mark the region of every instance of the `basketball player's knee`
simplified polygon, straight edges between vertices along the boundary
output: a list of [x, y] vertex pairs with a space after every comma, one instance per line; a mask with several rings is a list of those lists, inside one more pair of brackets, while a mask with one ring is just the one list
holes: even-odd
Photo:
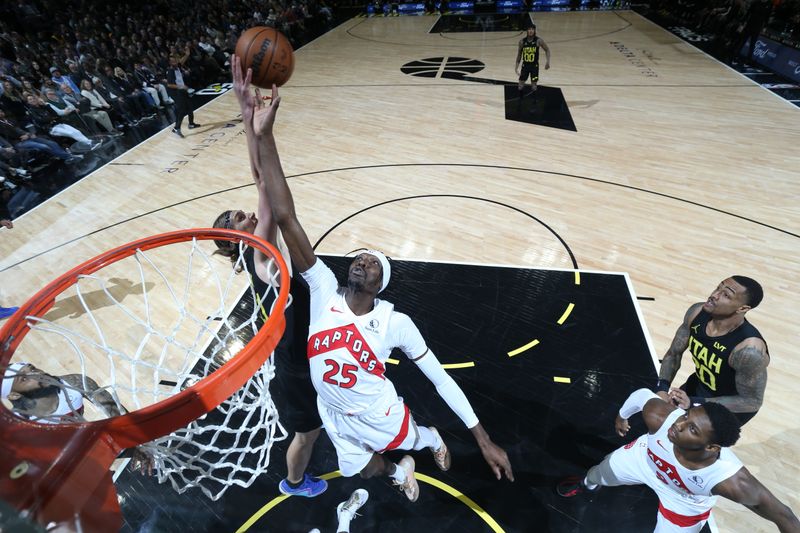
[[359, 473], [359, 474], [362, 479], [368, 479], [381, 474], [386, 470], [387, 462], [383, 457], [375, 453], [367, 464]]
[[305, 446], [312, 445], [317, 439], [320, 433], [320, 428], [307, 432], [296, 432], [294, 439], [301, 446]]

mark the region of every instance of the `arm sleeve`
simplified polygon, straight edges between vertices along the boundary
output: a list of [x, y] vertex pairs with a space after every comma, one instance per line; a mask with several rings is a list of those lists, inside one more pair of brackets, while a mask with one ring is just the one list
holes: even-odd
[[627, 419], [634, 414], [642, 411], [645, 404], [651, 399], [659, 397], [650, 390], [645, 388], [643, 388], [635, 391], [631, 394], [620, 409], [619, 412], [619, 416], [625, 419]]
[[469, 428], [473, 428], [480, 422], [472, 407], [462, 390], [454, 380], [445, 371], [432, 351], [428, 350], [426, 354], [416, 361], [417, 366], [434, 385], [438, 393], [451, 409], [462, 421]]

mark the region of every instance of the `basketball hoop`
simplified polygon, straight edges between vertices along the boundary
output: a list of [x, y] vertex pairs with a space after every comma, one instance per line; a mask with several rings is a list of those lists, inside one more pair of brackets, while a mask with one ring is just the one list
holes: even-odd
[[[285, 436], [267, 387], [275, 371], [270, 356], [286, 328], [283, 313], [289, 298], [289, 276], [285, 262], [273, 246], [248, 233], [223, 229], [190, 229], [157, 235], [126, 244], [91, 259], [62, 275], [32, 297], [0, 330], [0, 378], [13, 358], [47, 357], [53, 367], [82, 376], [79, 392], [92, 401], [87, 384], [93, 378], [113, 399], [121, 415], [89, 420], [27, 420], [3, 405], [0, 409], [0, 496], [26, 516], [44, 525], [70, 523], [85, 531], [118, 529], [121, 524], [119, 507], [108, 468], [122, 450], [147, 443], [146, 448], [154, 457], [160, 483], [169, 480], [177, 491], [199, 486], [207, 496], [216, 499], [232, 484], [247, 486], [268, 467], [270, 445]], [[248, 245], [266, 256], [271, 277], [265, 294], [256, 295], [243, 256]], [[235, 269], [213, 258], [201, 246], [211, 240], [234, 242], [241, 253]], [[238, 296], [249, 291], [254, 302], [272, 301], [271, 309], [254, 307], [243, 314]], [[221, 424], [197, 421], [219, 406], [224, 419]], [[140, 285], [119, 277], [123, 267], [133, 265]], [[264, 442], [253, 443], [246, 433], [262, 430]], [[215, 473], [215, 464], [221, 453], [225, 474]], [[242, 347], [241, 337], [248, 331], [255, 335]], [[232, 436], [227, 450], [222, 442], [227, 431]], [[249, 453], [256, 459], [245, 461], [241, 458]], [[207, 480], [217, 484], [213, 489], [204, 485]], [[216, 454], [213, 459], [202, 458], [204, 453]], [[260, 316], [269, 316], [259, 329]], [[182, 255], [185, 263], [183, 271], [178, 264]], [[239, 427], [228, 427], [234, 417]], [[235, 309], [240, 324], [231, 318]]]

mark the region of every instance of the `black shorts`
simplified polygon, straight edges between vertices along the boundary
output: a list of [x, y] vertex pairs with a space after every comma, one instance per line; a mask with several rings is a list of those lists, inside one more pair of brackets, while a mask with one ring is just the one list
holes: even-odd
[[[270, 387], [271, 393], [277, 407], [281, 422], [289, 432], [308, 432], [322, 427], [316, 400], [317, 395], [311, 381], [306, 350], [310, 312], [310, 299], [307, 284], [299, 275], [292, 279], [291, 284], [292, 305], [288, 307], [285, 314], [286, 322], [285, 332], [274, 353], [276, 364], [276, 375]], [[295, 267], [294, 272], [299, 272]]]
[[530, 77], [533, 82], [538, 82], [539, 76], [539, 67], [538, 63], [527, 63], [523, 62], [519, 79], [519, 81], [524, 82]]

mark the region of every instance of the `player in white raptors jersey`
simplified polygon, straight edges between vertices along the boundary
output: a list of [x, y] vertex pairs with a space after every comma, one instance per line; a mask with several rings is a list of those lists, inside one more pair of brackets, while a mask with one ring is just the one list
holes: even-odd
[[447, 373], [427, 346], [409, 317], [393, 310], [392, 304], [375, 298], [386, 286], [390, 276], [390, 265], [381, 252], [371, 251], [358, 255], [350, 265], [347, 286], [340, 288], [332, 272], [315, 257], [313, 249], [296, 215], [294, 203], [281, 166], [273, 133], [275, 115], [280, 101], [277, 88], [273, 87], [271, 104], [261, 105], [254, 114], [253, 125], [259, 139], [259, 153], [273, 213], [295, 264], [309, 285], [311, 296], [311, 310], [308, 351], [312, 379], [318, 394], [318, 404], [324, 427], [335, 445], [340, 469], [345, 477], [359, 473], [365, 478], [381, 475], [390, 475], [412, 502], [418, 498], [418, 486], [414, 476], [414, 460], [408, 455], [397, 466], [379, 453], [391, 449], [432, 449], [438, 468], [445, 470], [450, 466], [449, 452], [435, 428], [418, 427], [392, 384], [384, 375], [384, 365], [392, 349], [397, 346], [417, 365], [436, 387], [439, 394], [472, 432], [486, 460], [499, 480], [503, 474], [513, 481], [513, 474], [506, 452], [493, 443], [477, 418], [463, 392]]
[[648, 389], [639, 389], [630, 395], [620, 410], [615, 424], [618, 435], [623, 436], [629, 431], [628, 418], [641, 410], [649, 432], [610, 454], [599, 464], [589, 470], [585, 478], [571, 478], [559, 484], [558, 491], [562, 496], [569, 497], [598, 490], [600, 486], [611, 486], [645, 484], [654, 490], [660, 499], [655, 532], [697, 533], [703, 528], [718, 497], [722, 496], [744, 505], [761, 516], [775, 523], [783, 533], [800, 533], [800, 522], [790, 508], [783, 504], [748, 471], [729, 448], [738, 440], [741, 426], [735, 415], [720, 404], [708, 403], [685, 410], [675, 407], [666, 393], [655, 394]]

